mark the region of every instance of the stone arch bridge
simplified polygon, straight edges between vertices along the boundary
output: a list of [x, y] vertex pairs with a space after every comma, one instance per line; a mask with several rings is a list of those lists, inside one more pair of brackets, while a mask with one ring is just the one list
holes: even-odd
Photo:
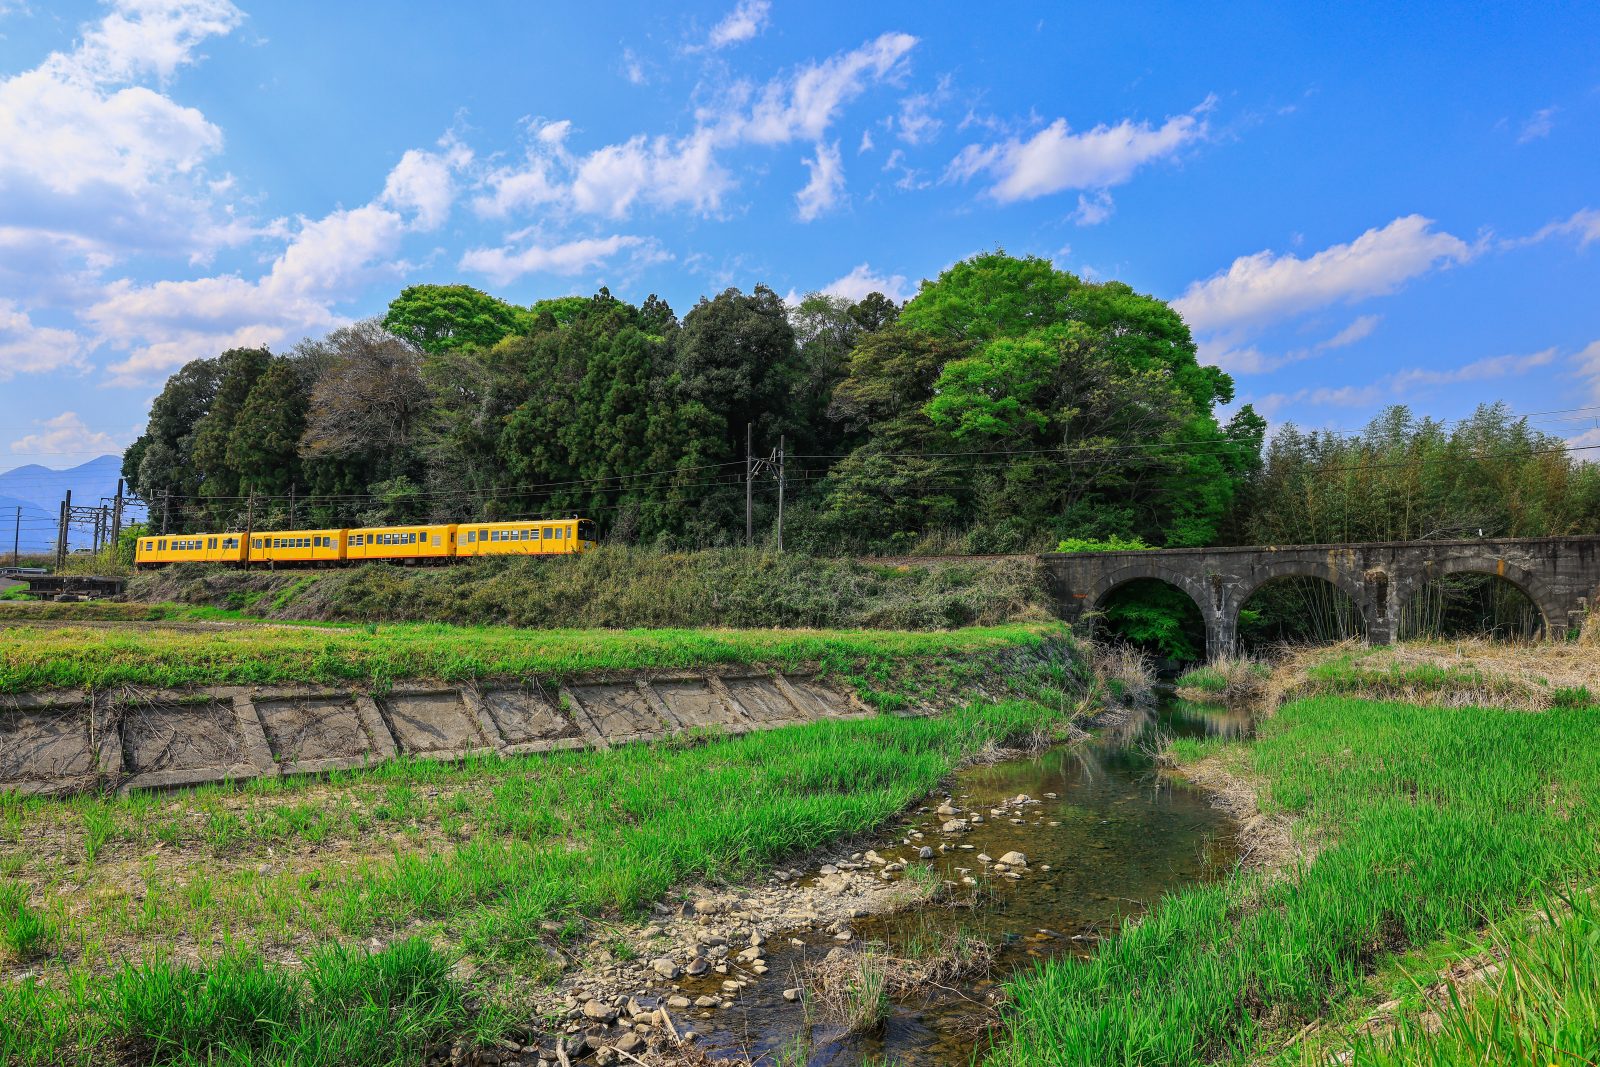
[[1347, 594], [1362, 616], [1369, 643], [1388, 644], [1394, 637], [1402, 605], [1429, 581], [1455, 573], [1487, 574], [1504, 578], [1527, 595], [1543, 617], [1546, 635], [1558, 635], [1577, 625], [1600, 592], [1600, 535], [1560, 537], [1149, 550], [1094, 553], [1048, 553], [1041, 556], [1061, 618], [1078, 626], [1090, 626], [1111, 593], [1132, 580], [1159, 579], [1190, 595], [1205, 622], [1208, 655], [1213, 658], [1236, 647], [1239, 611], [1255, 591], [1273, 579], [1304, 576], [1323, 579]]

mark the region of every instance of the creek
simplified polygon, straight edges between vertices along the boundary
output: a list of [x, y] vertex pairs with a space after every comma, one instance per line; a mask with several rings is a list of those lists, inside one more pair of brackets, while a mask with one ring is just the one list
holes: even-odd
[[[990, 947], [993, 962], [986, 974], [921, 985], [913, 993], [890, 998], [882, 1026], [851, 1034], [819, 1010], [812, 997], [786, 1001], [783, 989], [800, 985], [807, 970], [841, 945], [823, 931], [782, 932], [768, 940], [771, 977], [741, 997], [736, 1007], [700, 1023], [702, 1046], [715, 1057], [735, 1062], [842, 1067], [859, 1064], [967, 1065], [981, 1057], [994, 1014], [990, 1005], [1008, 976], [1054, 956], [1093, 953], [1096, 944], [1172, 890], [1226, 876], [1238, 857], [1233, 823], [1200, 791], [1159, 773], [1151, 754], [1161, 736], [1243, 735], [1249, 728], [1248, 716], [1166, 698], [1158, 707], [1078, 745], [1050, 748], [1038, 756], [967, 767], [954, 775], [947, 789], [885, 831], [877, 850], [888, 861], [927, 862], [964, 897], [963, 906], [934, 903], [851, 921], [851, 952], [866, 946], [889, 957], [911, 957], [955, 936], [974, 937]], [[941, 802], [984, 818], [963, 834], [942, 834]], [[1014, 880], [978, 857], [998, 858], [1013, 850], [1025, 854], [1027, 865]], [[935, 849], [932, 859], [917, 860], [921, 845]]]

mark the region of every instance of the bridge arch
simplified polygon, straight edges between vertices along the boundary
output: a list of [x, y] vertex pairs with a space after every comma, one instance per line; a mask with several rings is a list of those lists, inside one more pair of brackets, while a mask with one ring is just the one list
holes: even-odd
[[1212, 596], [1204, 579], [1163, 565], [1156, 560], [1140, 559], [1114, 568], [1105, 574], [1093, 585], [1084, 599], [1086, 617], [1092, 627], [1104, 613], [1107, 602], [1117, 591], [1135, 582], [1151, 580], [1176, 588], [1193, 603], [1204, 629], [1205, 655], [1209, 660], [1233, 643], [1232, 633], [1222, 634], [1218, 625], [1219, 613], [1214, 602], [1221, 598]]
[[1377, 625], [1378, 607], [1361, 579], [1352, 576], [1348, 568], [1342, 569], [1324, 559], [1277, 559], [1251, 567], [1232, 590], [1227, 608], [1233, 618], [1236, 633], [1239, 625], [1239, 616], [1255, 594], [1272, 583], [1287, 579], [1304, 578], [1321, 580], [1346, 597], [1359, 619], [1362, 634], [1371, 634]]
[[1540, 615], [1546, 636], [1560, 632], [1565, 620], [1560, 601], [1539, 576], [1500, 557], [1465, 554], [1426, 561], [1422, 566], [1420, 580], [1416, 583], [1418, 590], [1427, 582], [1457, 574], [1471, 574], [1497, 577], [1506, 581], [1525, 595]]
[[1238, 587], [1235, 597], [1235, 611], [1247, 603], [1251, 596], [1268, 583], [1283, 578], [1306, 577], [1322, 579], [1346, 594], [1371, 624], [1371, 606], [1366, 603], [1366, 595], [1361, 582], [1354, 579], [1346, 573], [1324, 561], [1292, 560], [1277, 561], [1252, 567], [1248, 575]]

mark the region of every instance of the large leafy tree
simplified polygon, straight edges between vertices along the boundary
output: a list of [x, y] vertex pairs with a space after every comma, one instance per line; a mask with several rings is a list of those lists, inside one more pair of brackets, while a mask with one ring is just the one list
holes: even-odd
[[381, 324], [386, 330], [411, 342], [426, 352], [437, 353], [467, 349], [487, 349], [506, 337], [530, 329], [534, 316], [532, 312], [465, 285], [417, 285], [406, 288], [390, 304]]

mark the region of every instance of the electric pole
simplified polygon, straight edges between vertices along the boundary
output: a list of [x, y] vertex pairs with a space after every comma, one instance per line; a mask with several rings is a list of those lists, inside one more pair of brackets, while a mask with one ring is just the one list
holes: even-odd
[[786, 435], [780, 435], [780, 443], [777, 454], [778, 499], [777, 510], [777, 549], [778, 553], [783, 553], [783, 525], [785, 482], [785, 455]]
[[56, 549], [56, 570], [59, 571], [64, 568], [68, 546], [68, 534], [71, 515], [71, 490], [67, 488], [60, 510], [60, 516]]
[[122, 525], [124, 502], [124, 479], [118, 479], [111, 525], [111, 542], [113, 546], [119, 544]]
[[298, 529], [296, 518], [297, 513], [296, 490], [296, 485], [292, 483], [289, 492], [290, 529]]
[[753, 509], [752, 494], [755, 465], [752, 449], [752, 424], [747, 422], [746, 475], [746, 505], [745, 509], [746, 525], [746, 547], [750, 548], [753, 544]]
[[165, 536], [168, 532], [168, 526], [170, 507], [170, 489], [165, 487], [162, 491], [162, 507], [161, 534]]
[[16, 509], [14, 529], [13, 558], [13, 566], [20, 566], [20, 523], [22, 512], [22, 508], [19, 504]]

